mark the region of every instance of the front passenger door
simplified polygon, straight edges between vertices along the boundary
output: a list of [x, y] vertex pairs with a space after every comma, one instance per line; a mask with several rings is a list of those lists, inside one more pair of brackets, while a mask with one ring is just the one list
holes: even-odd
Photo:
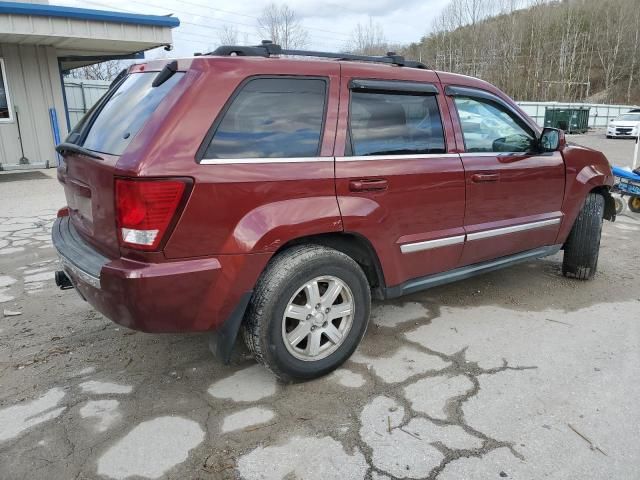
[[461, 155], [465, 171], [466, 203], [464, 223], [467, 237], [460, 265], [467, 265], [517, 253], [543, 246], [554, 244], [562, 218], [561, 208], [564, 194], [565, 170], [563, 158], [560, 152], [539, 152], [536, 145], [537, 132], [505, 101], [492, 93], [468, 88], [448, 88], [447, 92], [452, 97], [464, 143], [464, 151]]

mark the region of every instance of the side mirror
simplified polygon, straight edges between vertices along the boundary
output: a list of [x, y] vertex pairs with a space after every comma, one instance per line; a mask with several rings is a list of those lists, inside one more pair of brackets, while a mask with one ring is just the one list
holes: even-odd
[[541, 135], [539, 142], [540, 148], [543, 152], [551, 152], [556, 151], [565, 146], [565, 136], [563, 131], [559, 129], [551, 128], [544, 128]]

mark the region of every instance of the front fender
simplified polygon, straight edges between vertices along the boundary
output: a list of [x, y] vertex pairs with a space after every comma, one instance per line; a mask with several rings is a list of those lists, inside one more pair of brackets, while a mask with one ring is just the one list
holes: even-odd
[[576, 182], [574, 185], [579, 184], [584, 187], [589, 191], [596, 187], [603, 186], [613, 186], [614, 180], [610, 168], [602, 168], [602, 166], [596, 165], [587, 165], [580, 170], [576, 176]]
[[273, 252], [289, 241], [305, 236], [342, 231], [343, 227], [337, 201], [335, 196], [317, 196], [278, 201], [262, 205], [250, 211], [240, 220], [232, 231], [224, 250], [242, 253]]
[[614, 178], [606, 157], [600, 152], [576, 145], [570, 145], [563, 152], [566, 168], [566, 177], [565, 194], [562, 209], [564, 216], [558, 235], [556, 243], [564, 243], [568, 236], [587, 195], [593, 191], [607, 191], [614, 183]]

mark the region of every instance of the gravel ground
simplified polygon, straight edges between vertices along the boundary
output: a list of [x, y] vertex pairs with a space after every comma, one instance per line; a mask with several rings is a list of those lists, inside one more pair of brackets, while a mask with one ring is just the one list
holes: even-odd
[[[636, 479], [640, 460], [640, 415], [637, 373], [640, 368], [639, 216], [627, 213], [605, 226], [598, 275], [590, 282], [571, 281], [560, 276], [561, 254], [374, 306], [371, 327], [356, 354], [335, 374], [304, 384], [282, 385], [254, 362], [240, 343], [229, 367], [212, 360], [205, 335], [152, 335], [125, 330], [102, 317], [72, 291], [57, 291], [51, 276], [57, 265], [48, 234], [56, 208], [65, 202], [53, 171], [11, 182], [0, 175], [0, 310], [0, 402], [0, 479], [143, 478], [198, 479], [383, 479], [396, 478], [479, 479]], [[614, 164], [629, 166], [633, 141], [605, 140], [602, 131], [569, 139], [604, 150]]]

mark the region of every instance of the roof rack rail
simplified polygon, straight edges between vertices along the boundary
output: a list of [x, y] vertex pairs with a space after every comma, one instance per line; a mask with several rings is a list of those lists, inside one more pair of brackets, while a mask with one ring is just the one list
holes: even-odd
[[286, 55], [310, 57], [331, 58], [339, 60], [345, 60], [384, 63], [405, 67], [423, 69], [429, 69], [429, 67], [420, 62], [408, 60], [394, 52], [389, 52], [384, 56], [376, 56], [360, 55], [345, 53], [338, 53], [315, 51], [283, 49], [278, 45], [269, 40], [263, 40], [259, 46], [221, 46], [214, 50], [205, 54], [209, 56], [250, 56], [269, 57], [273, 55]]

